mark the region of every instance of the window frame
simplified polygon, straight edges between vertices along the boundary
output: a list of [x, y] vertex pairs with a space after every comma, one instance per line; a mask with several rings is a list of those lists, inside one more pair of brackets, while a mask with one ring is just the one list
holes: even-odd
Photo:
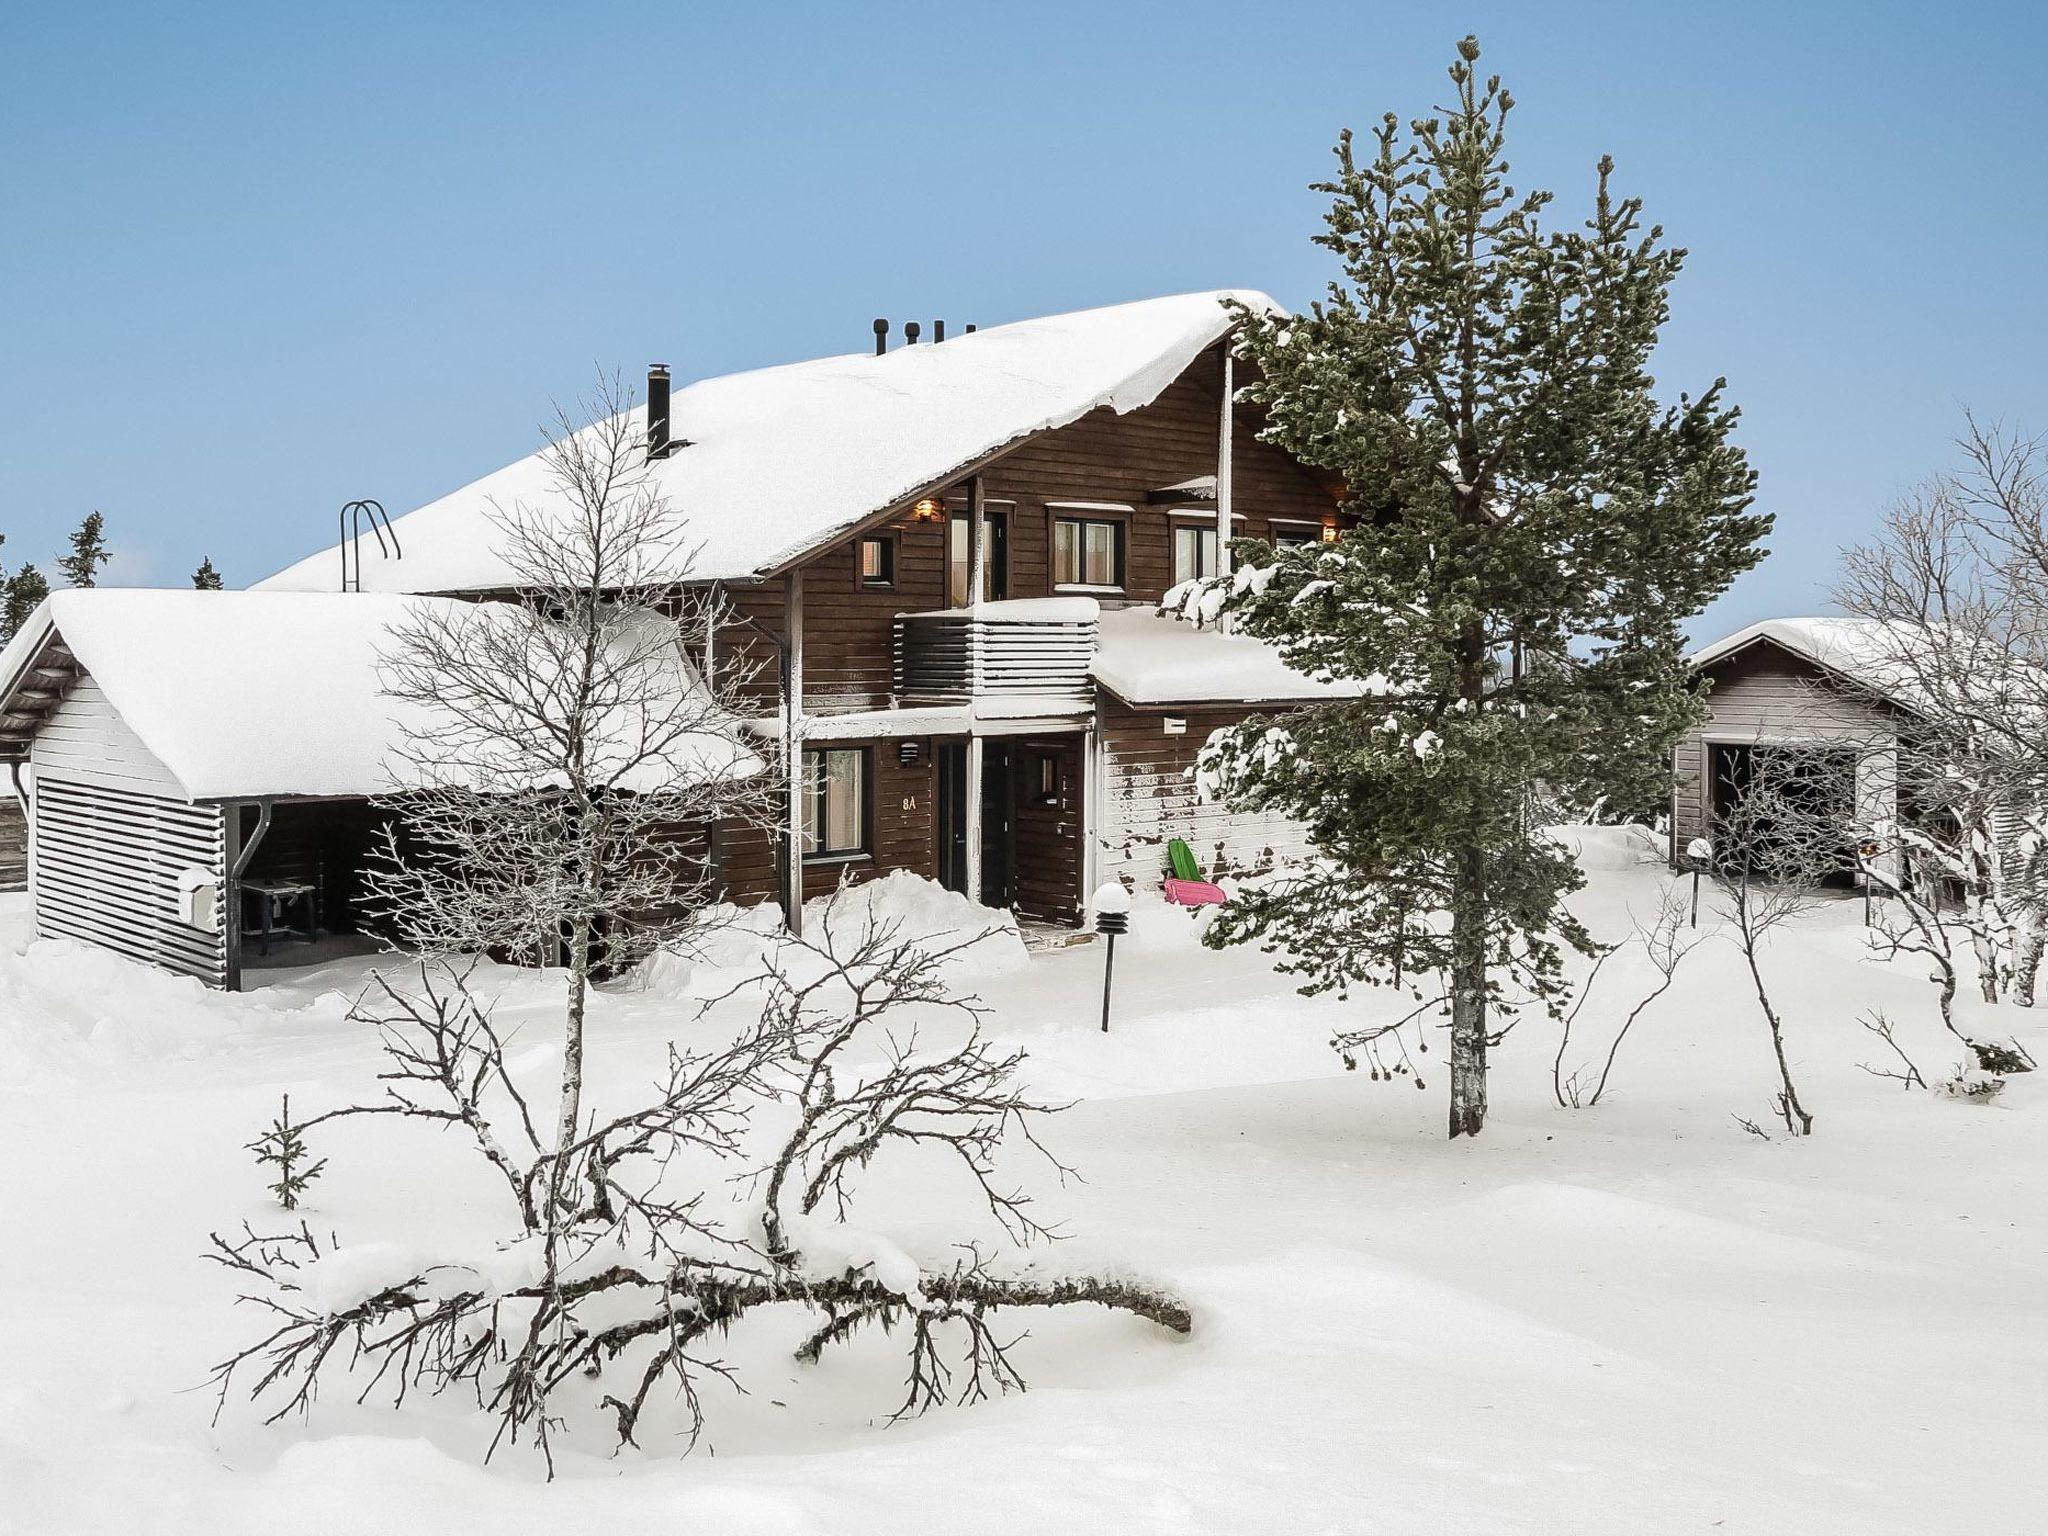
[[[853, 541], [854, 553], [854, 581], [858, 590], [892, 590], [896, 587], [898, 542], [894, 532], [884, 531], [860, 535]], [[883, 576], [870, 578], [866, 573], [866, 551], [871, 544], [882, 551]]]
[[1270, 519], [1269, 524], [1269, 542], [1276, 550], [1291, 547], [1315, 546], [1323, 542], [1324, 523], [1305, 519]]
[[[1125, 594], [1129, 585], [1129, 517], [1100, 508], [1051, 505], [1047, 548], [1049, 585], [1054, 592]], [[1077, 575], [1085, 574], [1087, 554], [1085, 530], [1096, 525], [1112, 530], [1113, 581], [1105, 584], [1085, 580], [1063, 581], [1059, 579], [1058, 564], [1059, 529], [1062, 524], [1072, 524], [1083, 530], [1077, 550], [1078, 560]]]
[[1043, 747], [1030, 748], [1031, 769], [1027, 785], [1031, 803], [1038, 807], [1059, 807], [1063, 802], [1064, 789], [1061, 756], [1057, 750]]
[[[1172, 585], [1179, 585], [1188, 580], [1212, 577], [1220, 573], [1222, 550], [1220, 532], [1212, 513], [1205, 521], [1192, 516], [1173, 518], [1170, 523]], [[1200, 557], [1204, 538], [1208, 541], [1208, 568], [1183, 576], [1181, 569], [1181, 537], [1183, 533], [1194, 534], [1196, 541], [1198, 566], [1203, 563]]]
[[[804, 748], [803, 793], [806, 801], [803, 819], [804, 848], [802, 858], [805, 865], [855, 862], [872, 857], [873, 848], [875, 799], [873, 749], [869, 746], [822, 745]], [[830, 782], [828, 758], [836, 753], [852, 756], [858, 763], [859, 846], [828, 849], [822, 846], [827, 818], [822, 786]], [[817, 832], [812, 831], [812, 806], [817, 808]], [[811, 766], [814, 759], [818, 762], [815, 776]]]

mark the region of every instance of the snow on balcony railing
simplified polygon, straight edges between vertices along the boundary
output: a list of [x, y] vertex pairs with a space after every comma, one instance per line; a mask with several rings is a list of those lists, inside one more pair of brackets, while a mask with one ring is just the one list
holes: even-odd
[[1095, 601], [1084, 597], [990, 602], [971, 607], [901, 615], [894, 625], [894, 676], [897, 695], [911, 700], [962, 701], [989, 695], [1024, 695], [1084, 704], [1093, 696], [1089, 670], [1097, 642], [1099, 610]]

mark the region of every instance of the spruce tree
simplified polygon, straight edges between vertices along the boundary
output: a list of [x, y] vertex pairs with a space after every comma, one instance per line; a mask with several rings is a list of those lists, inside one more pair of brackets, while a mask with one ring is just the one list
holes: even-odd
[[49, 593], [48, 581], [31, 562], [23, 566], [0, 587], [0, 645], [12, 639]]
[[1752, 510], [1754, 483], [1719, 379], [1698, 398], [1660, 406], [1647, 367], [1684, 254], [1640, 223], [1640, 200], [1610, 193], [1611, 160], [1600, 160], [1591, 218], [1575, 229], [1542, 228], [1550, 194], [1512, 189], [1504, 149], [1510, 94], [1474, 70], [1480, 49], [1468, 36], [1450, 70], [1456, 104], [1406, 128], [1387, 115], [1364, 159], [1344, 133], [1321, 245], [1337, 256], [1343, 274], [1306, 316], [1241, 312], [1241, 350], [1257, 364], [1248, 395], [1266, 410], [1265, 438], [1342, 481], [1358, 521], [1336, 544], [1282, 549], [1242, 541], [1237, 573], [1173, 595], [1186, 612], [1274, 642], [1297, 667], [1370, 683], [1368, 695], [1217, 733], [1199, 769], [1209, 790], [1243, 806], [1282, 809], [1303, 820], [1328, 867], [1245, 893], [1209, 932], [1211, 943], [1252, 941], [1281, 954], [1309, 992], [1388, 982], [1413, 991], [1419, 1014], [1450, 1018], [1450, 1135], [1476, 1135], [1486, 1116], [1486, 1051], [1507, 1010], [1561, 1004], [1563, 946], [1592, 947], [1561, 901], [1582, 882], [1570, 853], [1542, 834], [1532, 808], [1538, 788], [1568, 803], [1601, 793], [1654, 795], [1666, 781], [1672, 747], [1700, 710], [1688, 687], [1681, 624], [1760, 558], [1771, 519]]
[[223, 586], [222, 578], [208, 555], [192, 575], [192, 585], [196, 590], [209, 591], [221, 591]]
[[102, 537], [104, 522], [102, 514], [96, 510], [87, 515], [78, 529], [70, 535], [71, 554], [59, 558], [58, 565], [67, 583], [74, 588], [90, 588], [95, 585], [97, 573], [109, 557], [109, 551]]

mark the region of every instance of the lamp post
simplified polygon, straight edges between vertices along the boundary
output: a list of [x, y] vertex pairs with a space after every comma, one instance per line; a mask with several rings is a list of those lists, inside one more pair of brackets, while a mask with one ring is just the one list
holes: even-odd
[[1119, 881], [1109, 881], [1099, 888], [1092, 898], [1095, 931], [1104, 936], [1106, 945], [1101, 1028], [1102, 1033], [1109, 1030], [1115, 938], [1128, 931], [1130, 896]]
[[1696, 929], [1699, 899], [1700, 875], [1711, 863], [1713, 855], [1712, 845], [1706, 837], [1696, 837], [1689, 842], [1685, 854], [1685, 861], [1692, 874], [1690, 926]]

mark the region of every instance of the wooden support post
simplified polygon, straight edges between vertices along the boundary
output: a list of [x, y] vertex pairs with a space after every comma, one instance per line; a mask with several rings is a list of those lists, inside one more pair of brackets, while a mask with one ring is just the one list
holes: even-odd
[[787, 781], [785, 886], [783, 901], [786, 925], [793, 936], [802, 937], [804, 886], [804, 825], [805, 797], [803, 743], [804, 584], [802, 568], [792, 570], [785, 576], [785, 626], [787, 630], [784, 699], [784, 750]]
[[986, 559], [986, 529], [984, 484], [982, 476], [975, 474], [969, 480], [969, 495], [968, 606], [979, 608], [986, 599], [985, 563]]
[[1222, 343], [1221, 402], [1216, 475], [1216, 504], [1218, 527], [1217, 574], [1228, 574], [1231, 569], [1230, 541], [1232, 537], [1232, 464], [1234, 409], [1234, 362], [1231, 337], [1226, 335]]
[[965, 783], [963, 790], [966, 835], [965, 844], [965, 877], [966, 893], [970, 900], [980, 904], [982, 897], [982, 833], [984, 741], [980, 735], [970, 735], [966, 750]]

